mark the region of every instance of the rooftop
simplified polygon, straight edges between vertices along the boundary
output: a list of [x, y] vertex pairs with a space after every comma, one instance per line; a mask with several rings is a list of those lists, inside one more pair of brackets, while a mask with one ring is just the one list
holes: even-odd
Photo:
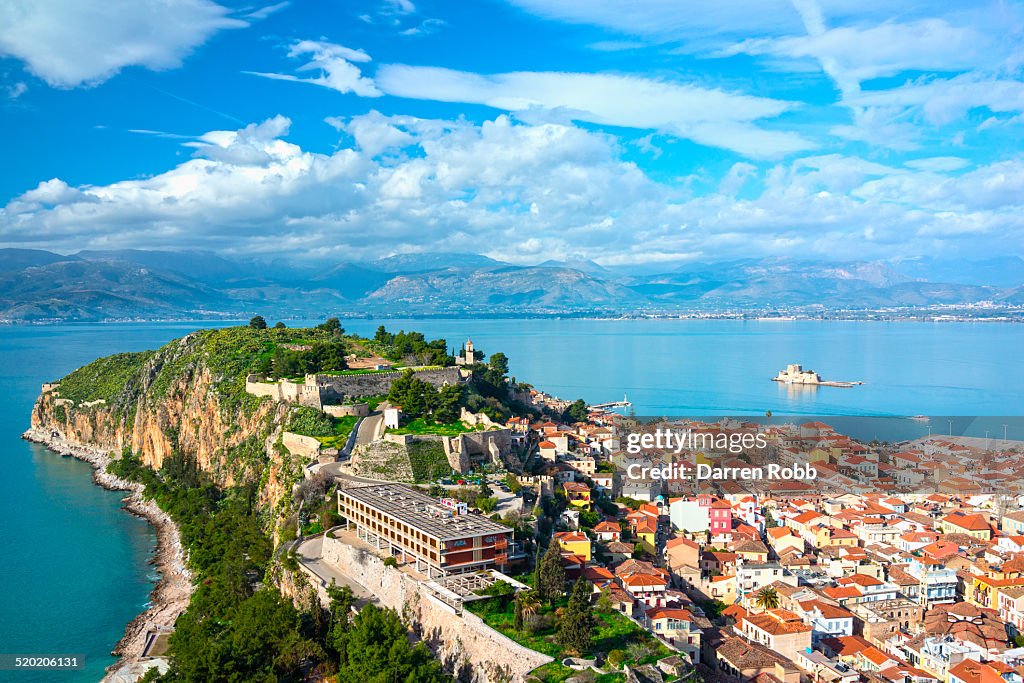
[[339, 495], [364, 503], [405, 524], [439, 540], [455, 539], [497, 533], [509, 533], [509, 528], [480, 515], [455, 515], [453, 510], [434, 499], [404, 484], [388, 483], [384, 484], [347, 488], [340, 491]]

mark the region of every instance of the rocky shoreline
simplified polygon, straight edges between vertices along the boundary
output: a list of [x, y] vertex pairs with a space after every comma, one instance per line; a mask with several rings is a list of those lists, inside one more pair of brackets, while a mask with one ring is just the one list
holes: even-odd
[[177, 527], [171, 519], [154, 501], [145, 499], [140, 484], [122, 479], [108, 473], [106, 469], [111, 460], [110, 455], [103, 451], [67, 441], [60, 437], [32, 428], [23, 434], [24, 439], [44, 445], [51, 451], [87, 462], [94, 467], [93, 481], [105, 489], [129, 492], [123, 502], [127, 511], [147, 520], [156, 530], [158, 539], [154, 563], [161, 577], [150, 597], [151, 606], [128, 624], [125, 634], [111, 652], [121, 658], [107, 670], [104, 681], [124, 682], [137, 680], [151, 665], [142, 661], [148, 633], [172, 627], [177, 617], [185, 611], [194, 588]]

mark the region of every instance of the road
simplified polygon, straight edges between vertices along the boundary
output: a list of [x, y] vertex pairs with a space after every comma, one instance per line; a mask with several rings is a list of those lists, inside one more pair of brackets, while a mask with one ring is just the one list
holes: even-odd
[[328, 584], [333, 580], [338, 585], [347, 585], [351, 588], [356, 599], [356, 607], [360, 609], [367, 603], [377, 603], [377, 598], [362, 585], [342, 572], [339, 568], [322, 560], [322, 535], [317, 535], [300, 543], [296, 549], [299, 561]]
[[385, 402], [379, 405], [377, 410], [361, 420], [356, 440], [356, 445], [364, 445], [369, 443], [375, 439], [378, 431], [380, 422], [383, 420], [383, 410], [389, 405]]

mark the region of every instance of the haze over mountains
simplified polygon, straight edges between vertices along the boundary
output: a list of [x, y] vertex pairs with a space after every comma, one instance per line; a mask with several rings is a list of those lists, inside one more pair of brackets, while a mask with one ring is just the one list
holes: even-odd
[[7, 321], [94, 321], [120, 319], [220, 318], [259, 314], [275, 318], [318, 317], [328, 314], [417, 315], [598, 314], [788, 308], [820, 306], [829, 309], [906, 307], [987, 302], [1024, 305], [1024, 260], [1014, 256], [968, 261], [933, 258], [832, 263], [784, 258], [749, 259], [668, 267], [653, 273], [649, 269], [609, 268], [586, 260], [549, 261], [533, 266], [511, 265], [481, 255], [448, 253], [402, 254], [369, 262], [325, 264], [270, 263], [229, 259], [209, 252], [85, 251], [66, 256], [41, 250], [0, 249], [0, 319]]

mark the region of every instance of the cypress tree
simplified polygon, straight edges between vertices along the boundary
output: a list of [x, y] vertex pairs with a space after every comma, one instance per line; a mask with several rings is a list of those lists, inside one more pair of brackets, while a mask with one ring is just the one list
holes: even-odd
[[551, 602], [564, 592], [566, 579], [561, 557], [560, 545], [553, 538], [537, 570], [538, 576], [538, 591], [545, 600]]
[[593, 626], [591, 601], [590, 603], [591, 590], [589, 582], [581, 578], [576, 583], [567, 606], [559, 623], [556, 639], [561, 646], [571, 653], [583, 654], [589, 650]]

